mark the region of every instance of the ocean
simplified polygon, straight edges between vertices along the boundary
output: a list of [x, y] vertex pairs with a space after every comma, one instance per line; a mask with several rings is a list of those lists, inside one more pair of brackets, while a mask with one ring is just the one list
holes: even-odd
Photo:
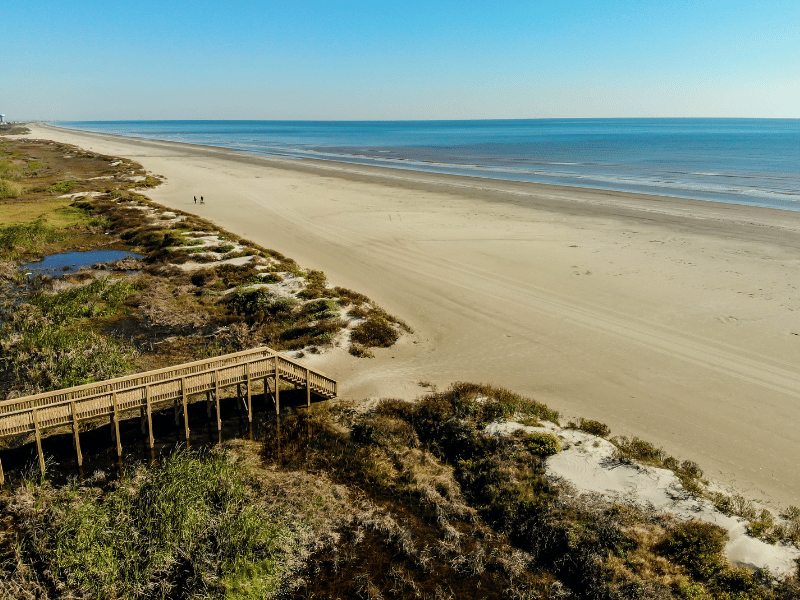
[[61, 127], [140, 138], [174, 141], [222, 147], [260, 155], [300, 159], [309, 158], [422, 171], [642, 193], [800, 211], [800, 119], [549, 119], [531, 120], [332, 122], [296, 121], [172, 121], [56, 122]]

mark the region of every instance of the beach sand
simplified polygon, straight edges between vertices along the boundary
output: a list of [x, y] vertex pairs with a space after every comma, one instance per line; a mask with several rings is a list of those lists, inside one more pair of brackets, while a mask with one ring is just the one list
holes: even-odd
[[[440, 175], [314, 161], [262, 158], [220, 149], [67, 131], [37, 124], [30, 137], [47, 138], [138, 161], [148, 170], [166, 177], [166, 184], [144, 193], [165, 206], [199, 214], [229, 230], [295, 259], [304, 267], [324, 270], [331, 282], [364, 293], [413, 326], [415, 333], [369, 360], [334, 352], [311, 359], [338, 380], [344, 397], [415, 397], [425, 390], [416, 383], [423, 379], [443, 387], [456, 380], [499, 384], [545, 402], [568, 416], [577, 415], [608, 422], [614, 434], [635, 435], [661, 446], [675, 457], [697, 461], [712, 478], [773, 505], [800, 504], [800, 266], [800, 213], [651, 196]], [[193, 205], [194, 196], [205, 196], [206, 205]]]

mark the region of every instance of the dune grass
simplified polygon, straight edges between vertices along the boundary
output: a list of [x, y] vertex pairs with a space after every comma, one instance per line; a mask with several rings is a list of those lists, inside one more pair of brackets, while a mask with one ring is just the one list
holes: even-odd
[[0, 178], [0, 199], [15, 198], [19, 196], [23, 193], [23, 189], [21, 185], [12, 181], [6, 179]]
[[26, 568], [9, 573], [7, 562], [3, 567], [9, 588], [15, 582], [21, 588], [39, 586], [47, 591], [59, 589], [95, 599], [182, 598], [263, 598], [275, 590], [290, 566], [287, 556], [296, 552], [296, 530], [304, 525], [287, 521], [278, 509], [265, 500], [261, 483], [244, 462], [223, 452], [200, 454], [178, 450], [153, 468], [133, 466], [121, 479], [104, 489], [71, 484], [57, 489], [28, 479], [5, 507], [13, 513], [26, 515], [15, 552], [28, 568], [47, 569], [36, 582], [26, 581]]

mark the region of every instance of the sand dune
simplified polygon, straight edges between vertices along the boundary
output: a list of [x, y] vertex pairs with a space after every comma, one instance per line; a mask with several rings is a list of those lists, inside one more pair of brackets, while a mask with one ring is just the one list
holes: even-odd
[[[502, 385], [533, 396], [566, 413], [606, 421], [616, 434], [637, 435], [660, 445], [679, 458], [693, 458], [713, 477], [752, 495], [783, 504], [800, 504], [800, 368], [800, 213], [627, 194], [389, 170], [340, 164], [253, 157], [229, 151], [172, 143], [142, 141], [35, 126], [33, 134], [136, 160], [168, 181], [147, 195], [164, 205], [196, 213], [246, 237], [297, 259], [303, 266], [324, 269], [332, 282], [367, 294], [413, 327], [416, 333], [371, 360], [326, 355], [313, 359], [341, 381], [343, 394], [356, 398], [386, 396], [413, 397], [420, 393], [419, 379], [445, 385], [457, 379]], [[192, 196], [205, 196], [206, 205], [194, 206]]]

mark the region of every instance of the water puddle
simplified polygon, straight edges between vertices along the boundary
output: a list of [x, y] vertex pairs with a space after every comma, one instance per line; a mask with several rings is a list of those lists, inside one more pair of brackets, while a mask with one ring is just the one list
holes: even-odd
[[126, 258], [141, 259], [142, 255], [127, 251], [113, 250], [96, 250], [81, 252], [71, 252], [51, 255], [46, 257], [42, 260], [29, 263], [20, 267], [21, 271], [32, 274], [40, 274], [55, 275], [60, 272], [76, 270], [96, 264], [113, 262]]

